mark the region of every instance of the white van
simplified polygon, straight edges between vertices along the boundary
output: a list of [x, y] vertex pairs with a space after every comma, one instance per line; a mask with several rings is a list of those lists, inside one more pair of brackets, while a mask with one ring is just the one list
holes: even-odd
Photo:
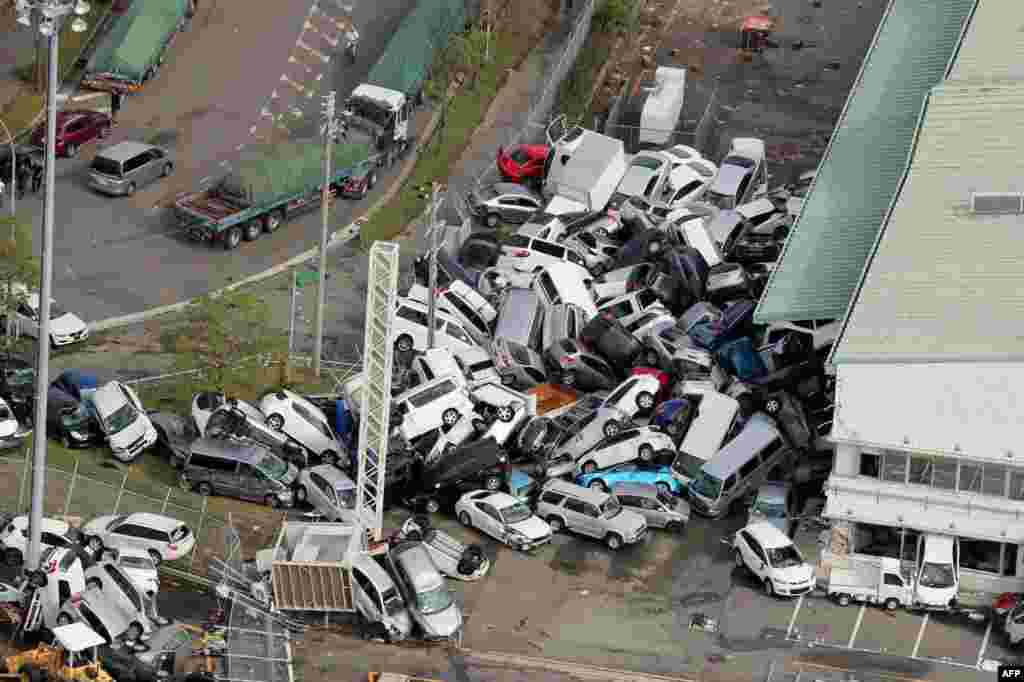
[[697, 413], [684, 438], [672, 466], [672, 476], [685, 487], [698, 474], [705, 463], [709, 461], [719, 451], [726, 437], [733, 427], [740, 408], [738, 401], [731, 397], [720, 393], [710, 391], [699, 395], [700, 400], [697, 409]]
[[597, 308], [592, 295], [579, 268], [574, 265], [566, 263], [544, 265], [533, 282], [532, 288], [545, 303], [547, 308], [556, 305], [566, 303], [575, 305], [582, 309], [588, 321], [597, 315]]
[[450, 350], [446, 348], [429, 349], [423, 354], [413, 359], [412, 368], [420, 383], [426, 383], [441, 377], [450, 376], [454, 378], [459, 382], [465, 383], [465, 376]]
[[[392, 333], [396, 350], [405, 353], [416, 350], [421, 352], [427, 350], [428, 330], [428, 310], [426, 305], [410, 298], [399, 298]], [[435, 340], [438, 347], [447, 348], [456, 352], [476, 346], [472, 338], [457, 320], [438, 310], [436, 318]]]
[[918, 537], [918, 551], [919, 571], [915, 583], [914, 608], [944, 610], [954, 606], [957, 600], [959, 585], [959, 539], [953, 536], [925, 533]]
[[454, 426], [460, 419], [469, 417], [473, 413], [474, 405], [462, 384], [454, 377], [446, 376], [416, 387], [405, 392], [394, 398], [391, 413], [395, 419], [401, 419], [400, 434], [407, 442], [436, 428]]
[[[497, 316], [496, 310], [483, 296], [463, 282], [454, 279], [446, 288], [437, 291], [437, 307], [460, 321], [463, 327], [474, 339], [477, 343], [484, 344], [489, 343], [492, 326]], [[427, 287], [415, 283], [409, 290], [407, 297], [429, 306], [430, 293]]]

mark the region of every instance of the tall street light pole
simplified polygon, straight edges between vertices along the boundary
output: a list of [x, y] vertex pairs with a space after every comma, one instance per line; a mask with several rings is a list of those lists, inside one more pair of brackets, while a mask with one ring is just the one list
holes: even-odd
[[64, 19], [73, 12], [76, 16], [71, 25], [73, 32], [84, 32], [87, 27], [82, 17], [91, 9], [85, 0], [16, 0], [18, 23], [28, 26], [35, 24], [48, 43], [48, 72], [46, 101], [46, 138], [44, 216], [42, 244], [38, 342], [35, 395], [35, 435], [33, 441], [32, 493], [29, 523], [29, 541], [24, 566], [25, 571], [39, 568], [41, 544], [41, 530], [46, 471], [46, 443], [45, 430], [47, 407], [46, 399], [49, 377], [50, 325], [50, 307], [53, 269], [52, 265], [53, 255], [55, 154], [55, 143], [60, 29]]
[[331, 196], [330, 183], [332, 171], [332, 153], [335, 141], [340, 131], [342, 123], [336, 115], [336, 92], [332, 91], [323, 97], [323, 119], [321, 124], [324, 146], [323, 182], [321, 200], [321, 216], [322, 220], [319, 252], [318, 285], [314, 346], [313, 369], [318, 378], [321, 374], [323, 346], [323, 336], [326, 300], [325, 284], [326, 256], [328, 241], [329, 215], [329, 205]]

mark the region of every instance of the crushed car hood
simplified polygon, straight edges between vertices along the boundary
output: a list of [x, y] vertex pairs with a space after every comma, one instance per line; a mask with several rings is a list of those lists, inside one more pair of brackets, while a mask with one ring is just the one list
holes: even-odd
[[551, 530], [547, 523], [536, 516], [531, 516], [525, 520], [508, 526], [510, 530], [514, 530], [531, 540], [535, 540], [545, 537], [551, 533]]

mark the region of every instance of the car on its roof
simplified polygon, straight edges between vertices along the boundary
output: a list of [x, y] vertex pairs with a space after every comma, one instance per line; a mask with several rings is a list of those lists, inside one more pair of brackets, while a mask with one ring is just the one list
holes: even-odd
[[551, 151], [551, 147], [544, 144], [519, 144], [507, 148], [499, 147], [497, 154], [497, 168], [503, 177], [513, 182], [523, 182], [529, 180], [542, 179], [544, 175], [545, 163]]

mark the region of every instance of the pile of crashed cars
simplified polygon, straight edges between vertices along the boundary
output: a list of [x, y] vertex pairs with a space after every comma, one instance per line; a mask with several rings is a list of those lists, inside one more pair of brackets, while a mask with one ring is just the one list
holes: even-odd
[[[549, 541], [553, 532], [569, 531], [601, 541], [613, 550], [640, 541], [653, 526], [682, 532], [692, 511], [714, 519], [747, 506], [765, 482], [808, 483], [826, 479], [832, 463], [826, 436], [832, 420], [834, 386], [823, 365], [838, 329], [832, 320], [755, 326], [753, 312], [811, 177], [769, 194], [757, 182], [764, 164], [763, 146], [739, 139], [719, 166], [684, 146], [634, 155], [609, 202], [600, 212], [548, 214], [525, 167], [515, 171], [519, 183], [501, 182], [470, 200], [487, 229], [501, 222], [522, 222], [516, 232], [502, 239], [491, 229], [476, 230], [455, 253], [443, 249], [438, 256], [434, 347], [428, 347], [428, 263], [425, 256], [414, 263], [415, 283], [398, 299], [393, 331], [396, 356], [391, 415], [393, 430], [388, 462], [388, 499], [420, 512], [444, 512], [516, 549], [528, 550]], [[346, 404], [358, 410], [363, 378], [357, 377], [344, 386]], [[535, 148], [517, 155], [543, 174]], [[488, 200], [516, 205], [493, 218]], [[507, 173], [514, 153], [502, 151], [498, 167]]]

